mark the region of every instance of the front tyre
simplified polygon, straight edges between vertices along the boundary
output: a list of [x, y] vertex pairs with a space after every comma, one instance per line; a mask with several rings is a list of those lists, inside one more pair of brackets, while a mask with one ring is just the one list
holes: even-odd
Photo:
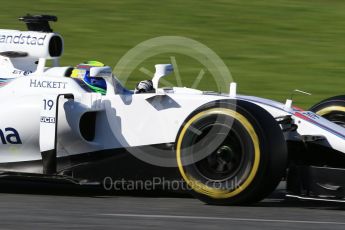
[[345, 127], [345, 95], [339, 95], [341, 96], [337, 96], [329, 98], [318, 103], [310, 108], [309, 110], [335, 123], [344, 127]]
[[266, 111], [252, 102], [228, 100], [213, 102], [201, 107], [188, 117], [180, 130], [176, 143], [177, 164], [181, 175], [195, 197], [209, 204], [226, 205], [246, 204], [256, 202], [264, 198], [274, 190], [284, 174], [286, 169], [287, 153], [286, 144], [281, 130], [275, 119]]

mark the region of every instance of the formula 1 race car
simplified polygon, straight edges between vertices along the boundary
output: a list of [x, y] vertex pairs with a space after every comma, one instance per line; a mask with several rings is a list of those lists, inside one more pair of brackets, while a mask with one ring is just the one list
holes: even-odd
[[[112, 72], [111, 68], [98, 62], [89, 62], [76, 67], [58, 67], [58, 61], [63, 52], [63, 38], [58, 34], [52, 32], [48, 21], [56, 21], [56, 17], [44, 15], [33, 16], [29, 15], [21, 18], [27, 25], [29, 31], [0, 30], [0, 105], [2, 109], [0, 117], [0, 180], [30, 180], [71, 183], [81, 185], [108, 186], [109, 178], [113, 181], [146, 180], [163, 176], [168, 180], [179, 180], [188, 187], [187, 191], [206, 203], [223, 205], [246, 204], [258, 201], [268, 196], [285, 177], [289, 196], [304, 199], [322, 199], [342, 201], [345, 197], [345, 135], [344, 120], [326, 119], [310, 111], [304, 111], [293, 106], [291, 99], [283, 103], [256, 97], [236, 94], [236, 83], [231, 83], [228, 94], [215, 93], [180, 87], [158, 88], [160, 79], [173, 71], [173, 66], [169, 64], [158, 64], [150, 86], [150, 81], [142, 84], [144, 88], [135, 91], [126, 89]], [[52, 60], [54, 67], [46, 67], [46, 60]], [[318, 110], [320, 115], [329, 114]]]

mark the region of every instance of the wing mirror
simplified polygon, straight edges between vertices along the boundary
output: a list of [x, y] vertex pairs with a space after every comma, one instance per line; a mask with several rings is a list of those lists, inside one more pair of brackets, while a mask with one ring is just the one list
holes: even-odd
[[173, 72], [173, 65], [171, 64], [156, 64], [155, 67], [156, 70], [153, 78], [152, 79], [154, 89], [158, 89], [159, 80], [163, 77], [168, 75]]

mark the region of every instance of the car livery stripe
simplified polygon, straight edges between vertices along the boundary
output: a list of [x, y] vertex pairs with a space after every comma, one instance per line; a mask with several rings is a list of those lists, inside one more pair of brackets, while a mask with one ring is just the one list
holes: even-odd
[[305, 111], [303, 109], [296, 106], [292, 106], [293, 109], [299, 111]]
[[1, 87], [5, 86], [13, 80], [13, 78], [0, 78], [0, 87]]

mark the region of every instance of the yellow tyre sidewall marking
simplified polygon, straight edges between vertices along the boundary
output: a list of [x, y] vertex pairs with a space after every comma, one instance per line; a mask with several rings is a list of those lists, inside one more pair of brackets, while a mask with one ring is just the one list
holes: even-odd
[[[183, 178], [190, 187], [195, 191], [213, 198], [219, 199], [223, 199], [232, 197], [237, 195], [247, 188], [251, 183], [255, 177], [258, 170], [260, 159], [260, 152], [259, 139], [253, 127], [249, 121], [241, 114], [233, 110], [224, 108], [213, 108], [201, 112], [192, 117], [185, 125], [182, 130], [178, 138], [177, 143], [177, 148], [176, 150], [178, 167], [181, 174]], [[213, 114], [217, 114], [230, 116], [240, 122], [249, 134], [253, 142], [254, 148], [254, 162], [251, 170], [246, 180], [239, 187], [235, 187], [235, 190], [231, 191], [223, 189], [211, 187], [208, 186], [195, 179], [190, 175], [185, 172], [182, 162], [181, 155], [181, 148], [182, 142], [187, 131], [191, 124], [200, 119], [208, 115], [212, 115]]]
[[345, 107], [341, 106], [331, 106], [324, 108], [316, 112], [316, 114], [320, 115], [321, 116], [328, 114], [334, 111], [338, 111], [345, 112]]

